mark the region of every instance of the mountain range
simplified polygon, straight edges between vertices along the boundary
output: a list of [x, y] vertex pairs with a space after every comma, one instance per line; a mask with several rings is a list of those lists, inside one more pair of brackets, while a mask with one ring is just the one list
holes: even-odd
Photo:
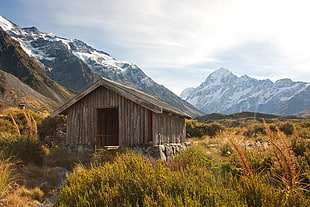
[[46, 109], [50, 111], [54, 109], [91, 85], [100, 78], [104, 77], [122, 84], [136, 88], [152, 95], [165, 102], [182, 110], [195, 117], [203, 114], [218, 113], [229, 114], [247, 111], [281, 115], [287, 115], [294, 114], [306, 116], [310, 115], [310, 83], [304, 82], [295, 82], [289, 79], [283, 79], [273, 82], [269, 80], [260, 80], [244, 75], [239, 77], [227, 69], [221, 68], [210, 74], [205, 81], [195, 88], [186, 88], [179, 97], [162, 85], [155, 82], [149, 77], [136, 65], [130, 62], [117, 60], [107, 53], [96, 49], [79, 40], [72, 40], [56, 36], [52, 33], [45, 33], [34, 27], [22, 28], [0, 16], [0, 101], [16, 105], [20, 103], [27, 105], [29, 108], [37, 110]]
[[46, 75], [42, 70], [38, 63], [29, 57], [17, 41], [13, 39], [4, 31], [0, 28], [0, 101], [7, 103], [16, 105], [21, 103], [27, 105], [30, 109], [50, 108], [50, 109], [58, 105], [57, 103], [70, 99], [73, 95], [71, 91], [61, 86]]
[[269, 114], [284, 115], [297, 114], [304, 115], [310, 108], [310, 83], [304, 82], [295, 82], [290, 79], [281, 79], [274, 82], [268, 79], [260, 80], [244, 75], [239, 77], [226, 68], [221, 68], [211, 73], [197, 88], [188, 88], [183, 91], [180, 96], [198, 109], [206, 114], [217, 113], [229, 114], [246, 111], [265, 113]]
[[[58, 105], [65, 102], [75, 94], [84, 90], [101, 77], [104, 77], [122, 84], [133, 87], [150, 94], [165, 102], [182, 110], [193, 116], [201, 115], [201, 113], [193, 106], [173, 93], [162, 85], [158, 84], [149, 77], [135, 64], [125, 61], [120, 61], [116, 60], [107, 53], [93, 48], [80, 40], [72, 40], [60, 37], [53, 34], [40, 32], [36, 27], [22, 28], [0, 16], [1, 47], [0, 56], [0, 70], [10, 74], [16, 77], [27, 85], [47, 98], [53, 100], [47, 104]], [[12, 54], [17, 58], [11, 59]], [[22, 69], [16, 66], [23, 65]], [[2, 100], [5, 100], [2, 95]], [[42, 99], [42, 102], [47, 101]]]

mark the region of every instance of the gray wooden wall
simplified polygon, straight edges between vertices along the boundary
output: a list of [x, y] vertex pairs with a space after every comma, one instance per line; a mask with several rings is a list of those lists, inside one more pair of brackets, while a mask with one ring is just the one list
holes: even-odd
[[[97, 108], [118, 107], [119, 111], [119, 142], [120, 146], [131, 146], [145, 144], [147, 143], [148, 129], [148, 112], [149, 110], [129, 100], [106, 88], [101, 86], [93, 91], [82, 99], [68, 108], [67, 113], [68, 120], [67, 123], [67, 132], [66, 145], [84, 148], [92, 148], [96, 142], [97, 130]], [[183, 117], [179, 117], [168, 113], [159, 114], [153, 113], [152, 119], [152, 126], [153, 132], [152, 134], [154, 142], [167, 143], [174, 143], [183, 142], [185, 139], [185, 121]]]

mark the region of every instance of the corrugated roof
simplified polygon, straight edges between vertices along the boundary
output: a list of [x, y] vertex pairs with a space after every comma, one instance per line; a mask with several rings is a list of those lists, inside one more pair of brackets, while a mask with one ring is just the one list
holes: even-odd
[[126, 86], [116, 82], [109, 80], [105, 78], [101, 78], [95, 83], [87, 89], [79, 94], [75, 97], [52, 113], [52, 116], [55, 116], [59, 114], [65, 114], [67, 109], [75, 103], [83, 98], [96, 89], [101, 86], [105, 87], [110, 90], [115, 92], [124, 97], [150, 110], [156, 113], [163, 113], [163, 111], [169, 112], [186, 118], [191, 118], [191, 116], [180, 110], [164, 102], [159, 100], [155, 97], [149, 94], [143, 92], [134, 88]]

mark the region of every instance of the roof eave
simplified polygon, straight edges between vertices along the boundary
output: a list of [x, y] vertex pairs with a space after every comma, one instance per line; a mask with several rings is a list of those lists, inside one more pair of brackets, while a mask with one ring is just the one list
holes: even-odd
[[147, 109], [156, 113], [163, 113], [163, 108], [156, 105], [152, 103], [142, 99], [126, 91], [119, 87], [117, 87], [111, 84], [106, 80], [102, 78], [85, 90], [60, 107], [53, 112], [51, 113], [51, 117], [54, 117], [60, 114], [65, 114], [65, 111], [69, 108], [74, 104], [80, 100], [99, 87], [102, 86], [117, 93], [138, 104], [146, 108]]

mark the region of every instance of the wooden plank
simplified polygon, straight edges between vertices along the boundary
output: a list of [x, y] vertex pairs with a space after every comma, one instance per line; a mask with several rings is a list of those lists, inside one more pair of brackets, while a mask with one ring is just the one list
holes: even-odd
[[[88, 95], [67, 110], [68, 116], [67, 136], [66, 141], [67, 144], [75, 145], [80, 144], [86, 145], [95, 144], [96, 137], [98, 132], [97, 125], [97, 108], [112, 107], [118, 107], [119, 131], [118, 129], [119, 144], [125, 146], [139, 145], [152, 140], [155, 142], [159, 134], [162, 143], [173, 142], [177, 142], [179, 137], [183, 142], [185, 138], [185, 127], [184, 118], [175, 116], [166, 112], [162, 114], [155, 113], [128, 99], [111, 90], [104, 87], [98, 87]], [[150, 118], [148, 114], [153, 114]]]

